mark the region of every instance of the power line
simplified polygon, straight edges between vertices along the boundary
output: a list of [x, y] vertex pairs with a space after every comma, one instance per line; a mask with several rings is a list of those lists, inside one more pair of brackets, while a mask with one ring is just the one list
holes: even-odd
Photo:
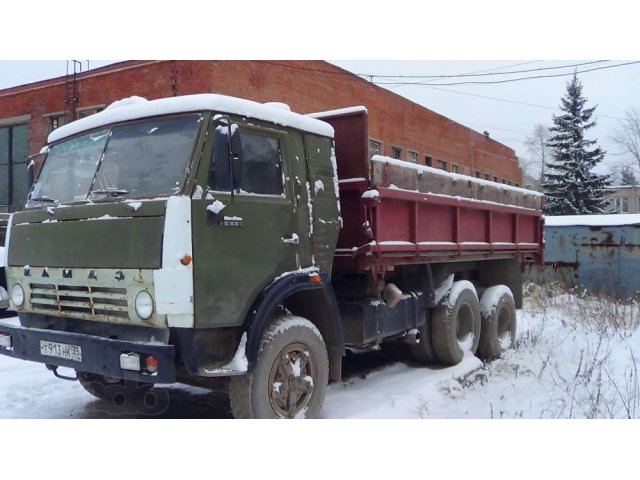
[[[428, 88], [445, 92], [492, 100], [507, 103], [522, 105], [540, 108], [555, 111], [559, 108], [549, 106], [529, 103], [489, 96], [447, 89], [429, 85], [423, 85]], [[595, 113], [596, 117], [599, 117], [617, 120], [625, 120], [621, 117], [619, 117]]]
[[446, 78], [455, 78], [476, 77], [500, 75], [510, 75], [520, 73], [525, 73], [539, 71], [543, 71], [561, 69], [580, 66], [589, 65], [600, 63], [609, 62], [609, 60], [597, 60], [599, 61], [594, 61], [572, 64], [558, 66], [544, 67], [533, 69], [517, 70], [505, 72], [476, 73], [441, 75], [379, 75], [357, 74], [359, 75], [377, 78], [431, 78], [435, 79]]
[[535, 61], [530, 61], [502, 66], [494, 67], [487, 69], [470, 72], [466, 74], [471, 74], [488, 72], [494, 70], [499, 70], [507, 68], [511, 68], [540, 62], [540, 60], [533, 60]]
[[[440, 85], [447, 86], [473, 84], [481, 85], [492, 84], [498, 84], [535, 79], [560, 77], [574, 75], [574, 73], [562, 73], [560, 74], [556, 74], [532, 76], [513, 79], [486, 81], [470, 81], [446, 83], [438, 83], [433, 85]], [[574, 72], [577, 74], [585, 73], [600, 70], [625, 66], [640, 63], [640, 61], [633, 61], [619, 64], [599, 67], [578, 71]], [[378, 85], [393, 85], [397, 86], [404, 85], [429, 85], [428, 83], [422, 82], [372, 82]]]
[[424, 75], [386, 75], [367, 73], [357, 73], [349, 71], [336, 71], [285, 64], [271, 61], [262, 61], [266, 64], [299, 71], [305, 71], [324, 74], [348, 76], [354, 75], [367, 78], [373, 83], [379, 83], [372, 80], [375, 78], [420, 78], [429, 79], [452, 78], [460, 78], [480, 76], [506, 75], [536, 71], [542, 71], [567, 68], [598, 63], [607, 62], [610, 60], [602, 60], [548, 67], [542, 67], [535, 69], [520, 70], [505, 72], [489, 72], [493, 70], [499, 70], [505, 68], [510, 68], [529, 64], [539, 62], [539, 60], [498, 67], [493, 67], [489, 69], [460, 74]]
[[[513, 68], [518, 66], [522, 66], [540, 62], [540, 60], [533, 60], [535, 61], [530, 61], [507, 65], [503, 66], [493, 67], [486, 69], [469, 72], [460, 75], [467, 75], [478, 74], [498, 70], [509, 68]], [[438, 80], [432, 80], [425, 82], [430, 84]], [[371, 81], [373, 81], [373, 77], [371, 77]]]

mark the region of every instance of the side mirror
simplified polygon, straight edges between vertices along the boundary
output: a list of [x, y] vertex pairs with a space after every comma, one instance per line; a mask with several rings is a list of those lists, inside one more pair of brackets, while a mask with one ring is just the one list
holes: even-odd
[[237, 124], [232, 123], [228, 116], [218, 115], [214, 118], [215, 125], [214, 142], [214, 153], [211, 166], [211, 187], [216, 190], [227, 191], [233, 191], [239, 189], [241, 185], [242, 169], [240, 132]]
[[235, 190], [240, 190], [242, 183], [242, 175], [243, 171], [242, 158], [242, 147], [240, 130], [236, 124], [231, 124], [231, 151], [230, 155], [232, 167], [233, 186]]
[[27, 182], [28, 182], [27, 186], [29, 190], [32, 186], [34, 182], [35, 178], [35, 163], [31, 163], [34, 161], [30, 160], [27, 167]]
[[38, 154], [30, 155], [27, 159], [27, 175], [28, 187], [31, 188], [37, 176], [35, 171], [36, 167], [36, 158], [46, 155], [49, 151], [49, 147], [45, 146]]

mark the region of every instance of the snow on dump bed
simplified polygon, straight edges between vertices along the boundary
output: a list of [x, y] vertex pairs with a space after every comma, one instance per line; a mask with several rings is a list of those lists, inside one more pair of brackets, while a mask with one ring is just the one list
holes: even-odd
[[640, 224], [640, 214], [607, 214], [603, 215], [579, 215], [557, 216], [545, 216], [545, 226], [612, 226], [633, 225]]
[[465, 175], [447, 172], [439, 169], [422, 165], [407, 161], [395, 159], [379, 155], [375, 155], [371, 158], [373, 162], [385, 162], [394, 165], [415, 170], [420, 173], [428, 173], [431, 175], [443, 177], [457, 181], [468, 181], [475, 184], [492, 187], [498, 187], [505, 190], [538, 197], [544, 196], [541, 192], [503, 184]]
[[315, 118], [322, 118], [338, 116], [361, 112], [367, 112], [367, 108], [364, 106], [355, 106], [351, 107], [333, 110], [321, 112], [317, 112], [306, 114], [309, 116]]
[[239, 115], [275, 123], [287, 127], [291, 127], [322, 136], [333, 138], [334, 130], [329, 124], [313, 118], [245, 99], [215, 94], [198, 94], [147, 101], [141, 97], [119, 100], [115, 108], [108, 108], [101, 112], [73, 122], [58, 128], [49, 135], [48, 142], [52, 143], [78, 133], [114, 123], [154, 116], [186, 112], [213, 111]]

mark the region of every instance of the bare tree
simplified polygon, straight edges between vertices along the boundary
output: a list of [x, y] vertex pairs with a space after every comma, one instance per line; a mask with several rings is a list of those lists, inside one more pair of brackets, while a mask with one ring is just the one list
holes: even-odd
[[545, 167], [549, 159], [550, 153], [549, 147], [547, 145], [547, 141], [550, 137], [549, 129], [544, 125], [539, 123], [535, 125], [532, 134], [525, 139], [525, 145], [530, 155], [530, 161], [527, 162], [525, 167], [529, 175], [541, 180], [545, 172]]
[[640, 167], [640, 109], [633, 107], [626, 111], [624, 120], [621, 120], [619, 125], [615, 130], [611, 139], [619, 146], [623, 149], [624, 153], [629, 154], [637, 163], [639, 169]]
[[637, 178], [632, 168], [628, 165], [624, 165], [620, 171], [621, 181], [622, 185], [630, 186], [634, 186], [638, 184]]

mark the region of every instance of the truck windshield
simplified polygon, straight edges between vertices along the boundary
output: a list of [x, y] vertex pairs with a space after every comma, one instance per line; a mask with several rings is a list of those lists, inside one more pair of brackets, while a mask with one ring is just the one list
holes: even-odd
[[65, 203], [113, 197], [141, 197], [175, 193], [181, 188], [191, 156], [201, 118], [201, 114], [190, 114], [176, 117], [149, 120], [112, 127], [72, 139], [53, 146], [48, 154], [39, 177], [32, 190], [29, 199], [31, 205], [42, 203]]

